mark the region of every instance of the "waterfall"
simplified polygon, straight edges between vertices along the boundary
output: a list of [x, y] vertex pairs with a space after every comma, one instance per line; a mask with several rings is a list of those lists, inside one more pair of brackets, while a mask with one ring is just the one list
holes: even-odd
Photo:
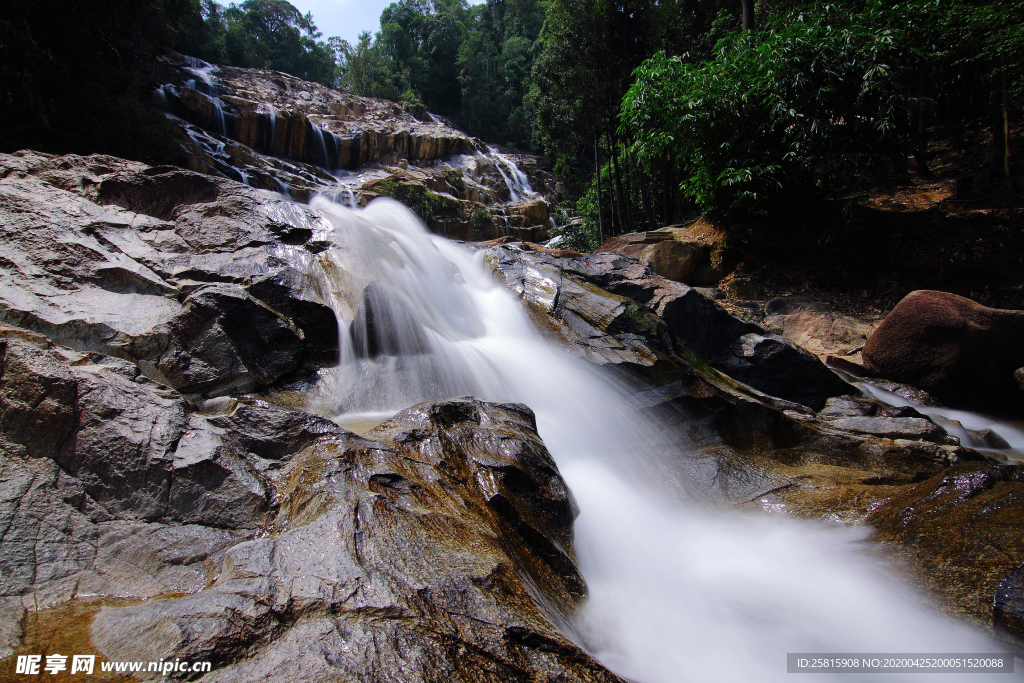
[[277, 146], [276, 141], [276, 128], [277, 110], [271, 103], [265, 103], [264, 106], [269, 119], [270, 132], [269, 155], [276, 155]]
[[[316, 197], [310, 205], [330, 218], [334, 246], [318, 255], [324, 286], [341, 322], [340, 364], [323, 372], [309, 395], [310, 407], [350, 428], [363, 429], [417, 402], [470, 394], [488, 400], [523, 402], [536, 412], [538, 429], [580, 506], [575, 533], [580, 568], [589, 586], [589, 598], [577, 614], [566, 615], [568, 634], [616, 673], [640, 683], [678, 683], [682, 681], [787, 681], [786, 652], [968, 652], [999, 651], [984, 636], [930, 608], [880, 562], [861, 551], [869, 531], [761, 513], [706, 508], [685, 495], [692, 487], [680, 465], [692, 454], [654, 418], [631, 407], [629, 387], [539, 335], [523, 307], [483, 266], [484, 255], [430, 234], [412, 212], [390, 199], [376, 199], [366, 209], [351, 209]], [[849, 681], [841, 675], [819, 675], [799, 679]], [[911, 676], [874, 676], [870, 680], [919, 680]]]
[[[223, 112], [223, 103], [219, 98], [215, 79], [213, 73], [217, 71], [218, 67], [196, 58], [190, 57], [185, 57], [189, 65], [184, 68], [196, 77], [185, 82], [185, 87], [198, 90], [209, 97], [212, 102], [212, 125], [217, 128], [214, 132], [223, 135], [227, 135], [225, 116]], [[198, 87], [200, 83], [203, 87]]]
[[515, 161], [500, 152], [494, 146], [488, 146], [488, 154], [495, 159], [494, 164], [509, 190], [512, 202], [519, 202], [536, 195], [532, 188], [528, 178], [519, 168]]
[[325, 130], [309, 119], [309, 124], [312, 129], [313, 137], [316, 143], [316, 147], [320, 157], [324, 161], [321, 167], [330, 172], [331, 170], [331, 163], [328, 155], [327, 148], [324, 136]]

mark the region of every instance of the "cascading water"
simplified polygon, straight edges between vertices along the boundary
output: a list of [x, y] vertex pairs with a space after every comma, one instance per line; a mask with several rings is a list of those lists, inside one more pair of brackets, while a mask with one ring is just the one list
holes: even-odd
[[536, 194], [533, 190], [528, 179], [515, 162], [492, 146], [488, 146], [488, 154], [495, 160], [494, 164], [509, 190], [512, 202], [519, 202]]
[[[1024, 428], [999, 419], [968, 411], [926, 405], [908, 399], [873, 383], [870, 379], [850, 373], [849, 368], [833, 367], [849, 382], [860, 389], [867, 395], [895, 407], [913, 407], [919, 412], [930, 417], [950, 435], [960, 439], [961, 444], [984, 452], [995, 458], [1016, 464], [1024, 463]], [[991, 445], [968, 430], [976, 432], [992, 431], [1005, 441], [1008, 448], [992, 448]]]
[[[894, 652], [941, 653], [999, 651], [985, 637], [927, 607], [880, 563], [860, 551], [867, 530], [838, 527], [772, 515], [708, 509], [685, 497], [687, 483], [679, 465], [688, 453], [656, 420], [630, 407], [629, 389], [598, 369], [539, 336], [520, 303], [485, 271], [483, 256], [429, 233], [412, 213], [392, 200], [376, 199], [366, 209], [353, 210], [317, 197], [311, 205], [326, 214], [333, 225], [334, 247], [318, 255], [326, 288], [342, 323], [340, 365], [326, 372], [310, 394], [311, 408], [335, 416], [340, 424], [359, 430], [417, 402], [470, 394], [484, 399], [523, 402], [536, 412], [539, 431], [580, 505], [575, 531], [580, 568], [589, 586], [589, 599], [578, 614], [568, 615], [569, 633], [612, 670], [639, 683], [677, 683], [681, 681], [765, 681], [786, 679], [786, 652]], [[910, 675], [874, 675], [871, 680], [918, 680]], [[813, 675], [799, 680], [849, 680], [840, 676]]]
[[269, 137], [268, 151], [271, 155], [275, 155], [277, 150], [277, 135], [276, 137], [277, 112], [276, 108], [270, 103], [265, 103], [264, 105], [269, 121], [270, 132]]

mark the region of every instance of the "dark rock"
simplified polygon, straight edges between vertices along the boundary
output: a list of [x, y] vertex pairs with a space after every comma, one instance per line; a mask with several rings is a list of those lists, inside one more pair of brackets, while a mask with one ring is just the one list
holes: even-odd
[[739, 319], [692, 288], [655, 275], [646, 266], [628, 257], [608, 253], [564, 261], [566, 270], [614, 294], [630, 298], [647, 307], [661, 318], [675, 339], [714, 368], [765, 393], [817, 409], [823, 408], [826, 398], [851, 392], [851, 388], [823, 365], [817, 358], [782, 338], [765, 336], [762, 328]]
[[375, 358], [381, 355], [397, 356], [429, 353], [430, 347], [422, 328], [402, 302], [388, 294], [386, 286], [378, 281], [372, 281], [364, 288], [359, 306], [350, 329], [350, 337], [356, 355], [360, 357]]
[[336, 424], [324, 418], [300, 411], [265, 405], [240, 404], [229, 414], [208, 418], [209, 423], [224, 430], [227, 438], [239, 445], [241, 450], [265, 459], [279, 461], [303, 449], [325, 434], [333, 434], [341, 431]]
[[294, 323], [302, 330], [305, 353], [304, 357], [325, 363], [336, 362], [338, 358], [338, 322], [333, 310], [316, 294], [316, 284], [309, 275], [291, 268], [282, 268], [277, 274], [253, 279], [246, 289], [249, 294]]
[[832, 373], [813, 355], [801, 349], [785, 338], [774, 335], [764, 335], [757, 333], [743, 334], [733, 345], [731, 358], [720, 353], [710, 363], [728, 375], [766, 393], [805, 405], [819, 410], [829, 396], [850, 392], [850, 387]]
[[[994, 622], [993, 597], [1004, 577], [1024, 562], [1024, 536], [1019, 521], [1024, 513], [1024, 467], [1009, 465], [992, 465], [984, 462], [960, 463], [925, 481], [902, 488], [879, 505], [864, 521], [876, 530], [875, 539], [907, 548], [900, 556], [932, 586], [941, 586], [949, 609], [987, 623]], [[1011, 626], [1004, 621], [1010, 602], [1003, 600], [1003, 614], [998, 623]]]
[[282, 677], [302, 681], [322, 680], [325, 673], [368, 682], [394, 680], [398, 670], [403, 681], [474, 681], [539, 680], [619, 681], [552, 626], [553, 610], [569, 610], [580, 601], [585, 590], [575, 566], [571, 532], [575, 505], [536, 432], [533, 414], [523, 406], [461, 399], [412, 407], [379, 426], [364, 439], [350, 435], [316, 443], [300, 453], [278, 477], [282, 500], [274, 534], [228, 549], [221, 574], [211, 586], [188, 597], [102, 611], [92, 623], [92, 640], [106, 657], [160, 658], [176, 657], [214, 661], [218, 681], [248, 681]]
[[238, 393], [267, 388], [300, 365], [303, 349], [302, 339], [278, 314], [249, 295], [238, 285], [218, 284], [201, 287], [187, 297], [180, 313], [168, 323], [170, 344], [155, 366], [169, 384], [185, 393], [222, 394], [232, 392]]
[[889, 407], [882, 410], [879, 414], [880, 417], [895, 418], [925, 418], [917, 409], [911, 406], [899, 406], [897, 407]]
[[993, 630], [999, 635], [1004, 637], [1009, 636], [1019, 649], [1024, 642], [1024, 566], [1018, 566], [1006, 575], [999, 584], [995, 592], [992, 619]]
[[924, 290], [911, 293], [898, 304], [868, 340], [863, 353], [865, 367], [876, 376], [912, 385], [929, 392], [948, 405], [1003, 412], [1024, 410], [1024, 396], [1013, 379], [1013, 373], [1024, 361], [1024, 312], [992, 309], [953, 294]]
[[1024, 367], [1017, 369], [1014, 373], [1014, 377], [1018, 385], [1023, 392], [1024, 390]]
[[872, 401], [850, 397], [834, 397], [827, 400], [824, 408], [817, 414], [820, 418], [871, 417], [877, 412], [878, 404]]

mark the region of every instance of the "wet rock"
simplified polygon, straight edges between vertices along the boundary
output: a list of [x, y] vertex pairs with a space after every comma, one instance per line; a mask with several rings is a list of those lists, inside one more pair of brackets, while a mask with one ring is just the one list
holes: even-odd
[[986, 447], [994, 449], [1011, 449], [1010, 444], [1000, 435], [992, 429], [986, 429], [982, 430], [966, 430], [971, 437], [978, 439]]
[[917, 409], [911, 406], [897, 406], [895, 407], [889, 407], [882, 409], [879, 413], [879, 417], [896, 418], [925, 418]]
[[[918, 484], [901, 488], [875, 509], [865, 521], [875, 527], [878, 540], [900, 550], [899, 556], [918, 572], [929, 588], [942, 591], [950, 611], [973, 618], [984, 624], [993, 624], [993, 597], [1004, 578], [1024, 561], [1024, 532], [1019, 523], [1020, 515], [1024, 514], [1024, 477], [1022, 467], [975, 462], [957, 464], [946, 471]], [[1004, 600], [1002, 621], [1009, 603]]]
[[302, 359], [303, 341], [281, 316], [247, 294], [240, 286], [231, 284], [204, 285], [185, 298], [182, 310], [167, 324], [169, 345], [155, 364], [156, 369], [167, 383], [185, 393], [200, 393], [206, 395], [240, 393], [267, 388], [298, 367]]
[[615, 254], [604, 253], [578, 259], [566, 259], [565, 270], [586, 281], [619, 296], [627, 297], [643, 305], [661, 318], [674, 338], [712, 367], [767, 394], [819, 410], [827, 398], [851, 392], [850, 387], [831, 372], [815, 357], [783, 338], [764, 335], [764, 330], [755, 324], [741, 320], [691, 287], [662, 278], [634, 259]]
[[995, 592], [992, 619], [992, 626], [997, 635], [1006, 636], [1019, 647], [1024, 641], [1024, 567], [1019, 566], [1006, 575], [999, 584]]
[[870, 417], [876, 413], [878, 407], [876, 403], [871, 401], [850, 397], [834, 397], [827, 400], [825, 406], [818, 414], [819, 417], [827, 419], [832, 418], [863, 417]]
[[579, 355], [598, 364], [616, 364], [625, 363], [648, 367], [657, 363], [659, 353], [663, 354], [672, 347], [664, 324], [655, 316], [634, 301], [602, 290], [564, 270], [559, 258], [543, 251], [512, 245], [493, 247], [486, 252], [485, 260], [497, 278], [524, 301], [540, 328], [567, 345]]
[[92, 640], [107, 657], [212, 659], [217, 681], [242, 681], [289, 676], [290, 680], [321, 680], [325, 674], [367, 681], [467, 681], [542, 680], [619, 681], [553, 628], [551, 619], [579, 602], [585, 590], [575, 565], [570, 533], [576, 506], [536, 433], [533, 414], [523, 406], [460, 399], [411, 407], [381, 425], [364, 438], [343, 435], [309, 446], [276, 476], [282, 493], [275, 535], [233, 546], [226, 553], [223, 572], [211, 586], [189, 597], [101, 611], [92, 624]]
[[971, 407], [1002, 412], [1024, 410], [1024, 397], [1013, 379], [1013, 373], [1024, 361], [1024, 348], [1018, 341], [1024, 337], [1024, 312], [986, 308], [968, 299], [948, 293], [922, 290], [910, 294], [899, 303], [871, 336], [864, 348], [865, 367], [876, 376], [911, 385], [929, 392], [948, 405]]
[[824, 366], [819, 360], [782, 337], [751, 332], [743, 335], [732, 345], [730, 357], [720, 353], [710, 362], [727, 374], [764, 392], [817, 409], [823, 406], [825, 400], [830, 396], [850, 392], [849, 387]]

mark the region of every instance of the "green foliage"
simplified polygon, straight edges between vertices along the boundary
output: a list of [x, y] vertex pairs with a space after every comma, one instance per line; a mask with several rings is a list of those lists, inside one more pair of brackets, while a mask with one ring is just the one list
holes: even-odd
[[172, 125], [161, 115], [143, 104], [151, 96], [146, 82], [154, 55], [180, 46], [189, 31], [201, 20], [199, 0], [105, 0], [99, 3], [82, 0], [38, 0], [34, 2], [9, 3], [0, 19], [0, 131], [0, 150], [9, 151], [27, 147], [57, 153], [104, 153], [152, 162], [171, 161], [177, 149]]
[[545, 9], [537, 0], [509, 4], [496, 0], [468, 7], [460, 0], [401, 0], [388, 6], [381, 15], [381, 30], [374, 36], [364, 33], [355, 47], [340, 40], [333, 43], [339, 64], [340, 86], [359, 94], [384, 98], [403, 103], [409, 111], [425, 109], [448, 117], [469, 133], [518, 148], [530, 147], [532, 115], [524, 99]]
[[470, 214], [470, 220], [477, 231], [485, 234], [487, 230], [493, 226], [493, 219], [490, 213], [482, 206], [476, 206]]
[[333, 87], [338, 77], [334, 46], [322, 40], [310, 14], [303, 15], [286, 0], [245, 0], [240, 4], [229, 4], [226, 9], [212, 0], [203, 0], [202, 22], [194, 27], [185, 46], [187, 53], [213, 63], [250, 68], [274, 69], [307, 80]]
[[826, 4], [805, 8], [788, 20], [774, 20], [763, 34], [734, 33], [717, 44], [715, 59], [697, 64], [659, 52], [643, 64], [621, 106], [622, 131], [632, 138], [639, 159], [649, 167], [669, 157], [682, 176], [682, 190], [705, 211], [749, 215], [837, 187], [868, 183], [897, 172], [911, 147], [911, 112], [919, 112], [932, 103], [921, 93], [919, 73], [923, 59], [919, 29], [936, 3], [923, 0], [891, 7], [872, 0], [861, 13]]
[[671, 54], [711, 52], [706, 33], [723, 22], [735, 24], [735, 12], [740, 3], [716, 0], [637, 0], [619, 3], [602, 0], [550, 0], [540, 41], [541, 46], [533, 67], [527, 101], [534, 112], [534, 135], [538, 144], [555, 162], [556, 172], [571, 178], [593, 169], [595, 137], [609, 136], [613, 147], [620, 100], [630, 85], [633, 70], [657, 50], [665, 50]]
[[592, 184], [576, 203], [566, 202], [557, 205], [553, 213], [557, 226], [551, 230], [552, 236], [562, 236], [563, 240], [559, 247], [586, 253], [594, 252], [601, 243], [597, 218], [596, 185]]
[[460, 208], [460, 202], [449, 197], [429, 191], [423, 185], [402, 183], [389, 180], [384, 180], [373, 185], [372, 190], [380, 195], [396, 199], [422, 218], [425, 223], [432, 219], [445, 218], [452, 219], [456, 218]]

